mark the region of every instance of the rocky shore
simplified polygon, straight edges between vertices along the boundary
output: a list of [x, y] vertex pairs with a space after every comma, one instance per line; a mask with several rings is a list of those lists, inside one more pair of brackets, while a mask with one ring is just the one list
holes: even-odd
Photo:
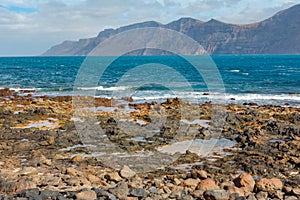
[[[95, 109], [83, 109], [79, 115], [75, 115], [72, 97], [34, 97], [30, 94], [19, 94], [8, 89], [1, 89], [0, 97], [0, 199], [88, 199], [129, 199], [171, 199], [240, 200], [245, 199], [249, 200], [278, 199], [295, 200], [300, 198], [300, 108], [282, 107], [269, 105], [259, 106], [255, 104], [239, 105], [232, 104], [224, 106], [224, 111], [221, 116], [224, 123], [216, 136], [214, 129], [213, 105], [209, 103], [198, 105], [176, 99], [169, 99], [162, 103], [133, 103], [131, 98], [122, 99], [129, 107], [116, 103], [116, 100], [95, 98]], [[97, 121], [97, 125], [103, 128], [107, 140], [123, 151], [137, 155], [152, 151], [154, 155], [166, 156], [159, 161], [164, 166], [150, 170], [138, 171], [133, 157], [131, 163], [121, 166], [109, 165], [102, 160], [106, 155], [100, 155], [100, 150], [94, 151], [78, 132], [78, 126], [85, 124], [85, 120], [92, 115]], [[182, 151], [173, 148], [174, 154], [167, 149], [174, 143], [183, 144], [194, 139], [202, 144], [214, 138], [219, 142], [226, 141], [231, 145], [218, 146], [207, 154], [195, 151], [199, 146]], [[152, 127], [150, 136], [146, 131], [155, 120], [163, 120], [159, 117], [162, 112], [165, 117], [162, 127]], [[169, 156], [177, 159], [170, 162], [162, 163]], [[127, 127], [131, 135], [122, 130], [122, 126]], [[139, 133], [134, 133], [138, 127]]]

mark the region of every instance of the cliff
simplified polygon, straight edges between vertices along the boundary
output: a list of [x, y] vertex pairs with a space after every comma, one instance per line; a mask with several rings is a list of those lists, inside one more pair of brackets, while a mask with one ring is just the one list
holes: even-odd
[[106, 29], [98, 34], [96, 37], [87, 39], [81, 39], [78, 41], [66, 41], [58, 45], [52, 47], [42, 55], [45, 56], [82, 56], [86, 55], [101, 42], [110, 37], [121, 32], [136, 28], [151, 27], [161, 27], [175, 30], [188, 35], [197, 41], [211, 54], [300, 54], [300, 4], [299, 4], [276, 14], [270, 18], [254, 24], [238, 25], [225, 23], [212, 19], [206, 22], [190, 18], [182, 18], [176, 21], [164, 25], [160, 23], [153, 21], [144, 22], [118, 28], [119, 29]]

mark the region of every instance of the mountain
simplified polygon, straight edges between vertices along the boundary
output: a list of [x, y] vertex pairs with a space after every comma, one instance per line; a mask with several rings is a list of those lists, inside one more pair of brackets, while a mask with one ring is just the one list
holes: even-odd
[[[154, 27], [160, 27], [178, 31], [187, 35], [200, 43], [208, 53], [213, 54], [300, 54], [300, 4], [279, 12], [270, 18], [258, 23], [242, 25], [229, 24], [213, 19], [206, 22], [190, 18], [182, 18], [176, 21], [164, 25], [155, 21], [151, 21], [129, 25], [115, 29], [106, 29], [98, 34], [97, 37], [86, 39], [81, 39], [78, 41], [66, 41], [58, 45], [52, 47], [42, 55], [45, 56], [77, 56], [86, 55], [100, 43], [108, 38], [121, 32], [137, 28]], [[143, 55], [148, 54], [144, 52]]]

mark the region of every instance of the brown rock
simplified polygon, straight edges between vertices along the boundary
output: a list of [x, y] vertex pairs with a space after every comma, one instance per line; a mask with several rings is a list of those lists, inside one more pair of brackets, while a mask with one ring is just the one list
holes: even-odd
[[33, 157], [28, 162], [29, 165], [37, 167], [38, 166], [47, 165], [45, 166], [50, 166], [52, 165], [52, 161], [51, 160], [46, 158], [45, 156], [41, 154], [36, 154], [38, 155], [33, 155]]
[[246, 173], [242, 173], [244, 174], [240, 174], [234, 181], [235, 185], [240, 188], [244, 189], [246, 191], [252, 192], [254, 188], [255, 184], [255, 182], [251, 175]]
[[284, 192], [287, 193], [291, 193], [292, 192], [292, 188], [288, 186], [285, 186], [283, 189]]
[[78, 155], [76, 157], [75, 155], [72, 159], [72, 162], [81, 162], [83, 160], [82, 156]]
[[98, 177], [94, 175], [90, 174], [89, 173], [86, 177], [88, 181], [90, 181], [92, 183], [97, 183], [101, 181], [102, 180]]
[[34, 149], [34, 148], [36, 145], [29, 141], [25, 141], [23, 142], [17, 143], [14, 145], [13, 146], [14, 149], [20, 151], [20, 152], [22, 151], [24, 152]]
[[163, 189], [165, 193], [170, 194], [172, 192], [170, 188], [166, 186], [163, 186]]
[[178, 178], [174, 178], [174, 180], [173, 180], [175, 185], [180, 185], [181, 183], [181, 182]]
[[207, 172], [203, 170], [199, 170], [201, 171], [197, 171], [197, 177], [201, 179], [207, 179], [208, 177]]
[[[232, 193], [230, 194], [229, 195], [229, 200], [234, 200], [241, 199], [239, 197], [241, 196], [237, 193]], [[244, 200], [244, 198], [242, 199]]]
[[126, 200], [138, 200], [138, 198], [136, 197], [127, 197]]
[[298, 200], [300, 199], [294, 196], [285, 196], [285, 200]]
[[195, 190], [192, 194], [193, 197], [198, 198], [203, 198], [203, 195], [204, 191], [202, 190]]
[[49, 145], [54, 145], [55, 143], [55, 137], [54, 136], [50, 136], [46, 138]]
[[95, 191], [89, 190], [84, 190], [86, 191], [82, 191], [76, 194], [76, 199], [83, 200], [93, 200], [97, 199], [97, 195]]
[[195, 189], [198, 185], [200, 181], [199, 179], [194, 179], [190, 178], [186, 180], [181, 184], [185, 187], [190, 187]]
[[82, 187], [86, 188], [91, 186], [91, 184], [86, 178], [82, 177], [71, 177], [73, 178], [64, 179], [64, 183], [65, 183], [69, 186], [84, 186]]
[[127, 178], [128, 179], [133, 177], [137, 174], [126, 165], [121, 169], [120, 174], [123, 178]]
[[277, 178], [272, 178], [270, 179], [264, 178], [262, 179], [256, 183], [256, 187], [261, 191], [266, 191], [266, 192], [278, 190], [282, 190], [283, 186], [283, 184], [281, 180]]
[[235, 187], [231, 187], [228, 191], [229, 194], [235, 194], [235, 193], [239, 195], [237, 196], [245, 196], [245, 193], [243, 189], [241, 188]]
[[300, 158], [298, 157], [291, 156], [290, 159], [290, 161], [291, 159], [293, 163], [298, 164], [300, 163]]
[[197, 187], [198, 190], [215, 190], [219, 189], [218, 185], [216, 184], [214, 180], [210, 179], [206, 179], [202, 181], [201, 181]]
[[143, 184], [143, 179], [138, 176], [134, 176], [136, 177], [132, 178], [130, 182], [128, 182], [128, 184], [130, 187], [137, 188], [143, 188], [146, 183], [147, 185], [147, 182], [144, 182]]
[[278, 190], [274, 192], [273, 191], [271, 195], [273, 196], [272, 197], [278, 198], [279, 199], [283, 199], [284, 195], [284, 193], [282, 191]]
[[34, 167], [25, 167], [19, 172], [21, 176], [22, 175], [31, 175], [38, 174], [38, 169]]
[[56, 186], [56, 187], [60, 185], [62, 181], [61, 177], [53, 177], [53, 174], [52, 174], [48, 173], [50, 174], [44, 175], [44, 179], [42, 180], [45, 184], [46, 183], [51, 186]]
[[108, 180], [118, 182], [122, 180], [122, 179], [117, 172], [114, 172], [107, 174], [106, 177]]
[[32, 188], [36, 188], [36, 184], [30, 180], [29, 180], [26, 178], [21, 178], [11, 182], [4, 182], [0, 184], [0, 192], [7, 193], [15, 193], [19, 191]]
[[41, 164], [45, 165], [50, 166], [52, 165], [52, 161], [51, 160], [46, 158], [44, 155], [41, 155], [39, 159], [38, 159], [40, 163]]
[[70, 168], [67, 168], [66, 172], [68, 172], [66, 173], [73, 176], [77, 176], [83, 173], [81, 173], [81, 172], [72, 167], [68, 167]]
[[297, 195], [295, 196], [300, 196], [300, 187], [296, 188], [295, 188], [292, 190], [293, 194]]

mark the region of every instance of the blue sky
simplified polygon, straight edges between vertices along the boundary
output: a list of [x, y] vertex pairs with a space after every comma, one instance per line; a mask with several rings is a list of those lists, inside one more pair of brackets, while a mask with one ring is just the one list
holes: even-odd
[[273, 15], [279, 11], [300, 3], [300, 0], [270, 0], [266, 1], [258, 0], [0, 0], [0, 56], [35, 55], [39, 55], [45, 51], [51, 46], [60, 43], [65, 40], [77, 40], [81, 38], [94, 37], [102, 30], [106, 28], [115, 28], [133, 23], [150, 20], [154, 20], [162, 23], [166, 23], [184, 17], [191, 17], [206, 21], [212, 18], [222, 21], [231, 23], [244, 24], [257, 22], [265, 19]]
[[27, 7], [11, 6], [4, 6], [0, 5], [1, 8], [6, 9], [12, 12], [17, 13], [28, 13], [26, 14], [31, 13], [38, 12], [38, 9], [33, 7]]

